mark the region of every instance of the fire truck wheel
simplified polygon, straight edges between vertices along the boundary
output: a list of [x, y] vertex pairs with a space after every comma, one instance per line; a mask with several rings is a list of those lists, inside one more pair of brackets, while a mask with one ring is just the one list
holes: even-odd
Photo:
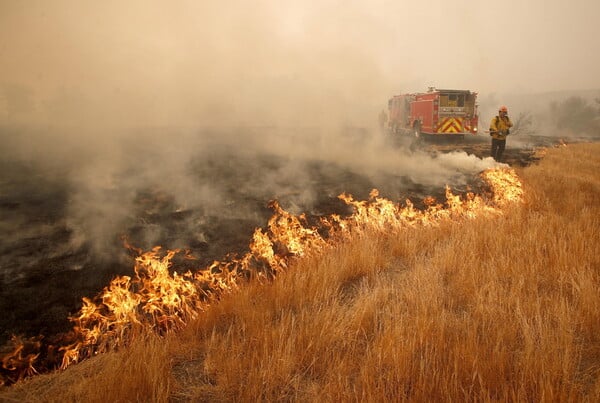
[[420, 125], [419, 123], [415, 123], [413, 127], [413, 134], [415, 138], [420, 138], [421, 136], [421, 130]]

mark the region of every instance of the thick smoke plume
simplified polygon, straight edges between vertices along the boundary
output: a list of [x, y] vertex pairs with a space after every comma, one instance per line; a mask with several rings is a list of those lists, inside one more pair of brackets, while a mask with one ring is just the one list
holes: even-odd
[[[591, 24], [578, 23], [577, 28], [558, 36], [554, 26], [542, 25], [528, 33], [534, 42], [547, 28], [555, 46], [543, 52], [557, 63], [543, 62], [544, 76], [505, 61], [519, 59], [522, 66], [533, 66], [532, 47], [521, 48], [522, 31], [505, 29], [501, 51], [487, 21], [491, 10], [465, 2], [436, 2], [426, 5], [324, 1], [317, 5], [266, 0], [255, 2], [236, 1], [221, 5], [198, 2], [102, 2], [97, 4], [60, 0], [53, 2], [3, 3], [0, 7], [0, 35], [12, 39], [1, 46], [0, 112], [4, 154], [49, 175], [57, 175], [65, 184], [66, 226], [73, 230], [74, 248], [91, 242], [98, 253], [107, 249], [123, 226], [132, 226], [141, 213], [154, 217], [156, 205], [139, 212], [146, 199], [160, 199], [190, 227], [199, 227], [209, 215], [246, 216], [259, 223], [254, 207], [247, 209], [231, 198], [232, 190], [251, 201], [282, 198], [289, 209], [311, 211], [323, 191], [334, 193], [373, 186], [393, 197], [405, 197], [401, 189], [408, 182], [437, 186], [465, 184], [469, 176], [493, 163], [458, 153], [436, 156], [394, 149], [376, 128], [377, 115], [394, 93], [425, 90], [429, 85], [480, 91], [483, 129], [499, 104], [509, 104], [512, 110], [523, 110], [517, 98], [502, 94], [585, 87], [578, 75], [565, 74], [561, 65], [584, 51], [573, 47], [573, 35], [588, 33]], [[530, 29], [529, 9], [514, 2], [511, 22]], [[142, 238], [149, 244], [164, 240], [164, 232], [146, 219]], [[439, 37], [447, 37], [467, 46], [439, 48]], [[599, 62], [597, 55], [578, 67], [594, 73]], [[584, 22], [593, 13], [570, 7], [575, 17]], [[543, 3], [547, 14], [565, 17], [562, 9]], [[454, 32], [421, 29], [423, 21]], [[189, 229], [201, 244], [204, 232]], [[316, 185], [322, 180], [331, 184], [327, 190]], [[568, 52], [559, 50], [568, 43]]]

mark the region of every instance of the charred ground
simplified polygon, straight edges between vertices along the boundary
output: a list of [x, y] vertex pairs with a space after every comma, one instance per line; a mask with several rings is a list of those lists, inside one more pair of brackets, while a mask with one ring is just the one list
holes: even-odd
[[[332, 162], [307, 158], [295, 162], [295, 168], [302, 172], [302, 182], [299, 186], [259, 187], [256, 178], [277, 183], [279, 173], [289, 162], [289, 157], [267, 153], [240, 153], [227, 147], [214, 147], [186, 165], [188, 174], [200, 185], [207, 182], [218, 183], [225, 197], [220, 200], [221, 207], [199, 204], [183, 206], [167, 186], [135, 188], [131, 209], [115, 223], [118, 230], [101, 243], [101, 249], [89, 239], [81, 240], [69, 217], [69, 207], [75, 186], [70, 178], [74, 167], [57, 165], [51, 169], [33, 160], [5, 160], [0, 163], [0, 214], [4, 235], [0, 241], [0, 345], [4, 344], [12, 334], [53, 336], [71, 328], [67, 318], [81, 307], [81, 297], [96, 295], [114, 276], [132, 274], [134, 251], [124, 247], [124, 241], [137, 248], [147, 250], [156, 245], [189, 250], [196, 260], [192, 261], [183, 259], [175, 261], [174, 270], [205, 267], [215, 260], [221, 260], [228, 254], [244, 254], [254, 229], [265, 226], [272, 212], [268, 207], [269, 200], [278, 199], [283, 207], [295, 213], [306, 213], [308, 221], [315, 222], [321, 216], [333, 214], [347, 215], [352, 211], [336, 196], [346, 191], [359, 199], [367, 199], [370, 189], [377, 188], [382, 196], [394, 200], [410, 199], [420, 208], [425, 196], [432, 196], [441, 201], [445, 200], [443, 187], [420, 184], [413, 177], [386, 173], [364, 174]], [[461, 141], [424, 141], [418, 145], [418, 151], [434, 158], [445, 153], [462, 152], [482, 158], [489, 156], [489, 139], [480, 137], [467, 137]], [[536, 161], [536, 149], [559, 143], [557, 138], [528, 136], [514, 141], [509, 138], [504, 161], [512, 166], [525, 166]], [[466, 183], [447, 183], [458, 194], [480, 186], [474, 174]], [[402, 159], [402, 150], [411, 145], [410, 138], [392, 141]], [[99, 217], [108, 221], [112, 217]]]

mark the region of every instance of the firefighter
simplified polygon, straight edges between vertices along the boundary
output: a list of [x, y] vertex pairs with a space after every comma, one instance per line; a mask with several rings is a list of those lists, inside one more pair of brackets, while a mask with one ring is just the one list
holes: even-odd
[[492, 138], [491, 151], [491, 155], [496, 161], [500, 161], [503, 153], [505, 149], [506, 139], [510, 132], [510, 129], [513, 125], [507, 114], [508, 111], [506, 106], [500, 106], [498, 115], [492, 118], [490, 125], [490, 135]]

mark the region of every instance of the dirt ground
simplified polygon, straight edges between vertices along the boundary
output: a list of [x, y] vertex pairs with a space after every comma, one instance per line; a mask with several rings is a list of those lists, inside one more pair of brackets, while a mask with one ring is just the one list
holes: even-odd
[[[257, 177], [269, 178], [286, 163], [280, 157], [266, 154], [259, 157], [240, 156], [229, 150], [224, 149], [193, 163], [191, 168], [195, 175], [223, 185], [229, 195], [221, 202], [228, 207], [227, 213], [209, 208], [181, 208], [173, 195], [154, 189], [136, 189], [132, 209], [118, 223], [119, 230], [106, 239], [100, 250], [88, 240], [79, 241], [70, 220], [68, 207], [72, 197], [73, 184], [66, 169], [56, 168], [50, 171], [32, 161], [0, 160], [0, 221], [3, 232], [0, 245], [0, 346], [13, 334], [34, 335], [53, 335], [70, 329], [68, 317], [79, 309], [82, 297], [95, 295], [116, 275], [132, 274], [132, 252], [123, 247], [123, 238], [133, 245], [147, 250], [156, 244], [169, 248], [178, 247], [188, 249], [199, 259], [194, 262], [176, 262], [178, 271], [190, 267], [203, 267], [230, 254], [244, 254], [255, 227], [264, 227], [272, 213], [267, 204], [271, 198], [283, 199], [289, 205], [304, 189], [288, 187], [288, 194], [249, 191], [245, 185]], [[353, 194], [358, 199], [366, 199], [371, 188], [385, 186], [381, 195], [402, 200], [409, 198], [417, 204], [427, 195], [443, 200], [444, 188], [417, 183], [409, 176], [382, 174], [378, 178], [359, 174], [332, 163], [315, 160], [303, 162], [304, 184], [310, 184], [312, 195], [316, 195], [309, 211], [305, 211], [310, 218], [334, 213], [343, 215], [350, 213], [347, 206], [336, 197], [343, 192]], [[559, 139], [540, 136], [508, 138], [505, 161], [509, 165], [522, 167], [536, 162], [536, 149], [557, 144]], [[434, 155], [460, 151], [482, 158], [489, 157], [490, 138], [475, 136], [459, 141], [426, 141], [416, 146], [423, 152]], [[396, 139], [393, 146], [399, 149], [413, 145], [411, 139]]]

